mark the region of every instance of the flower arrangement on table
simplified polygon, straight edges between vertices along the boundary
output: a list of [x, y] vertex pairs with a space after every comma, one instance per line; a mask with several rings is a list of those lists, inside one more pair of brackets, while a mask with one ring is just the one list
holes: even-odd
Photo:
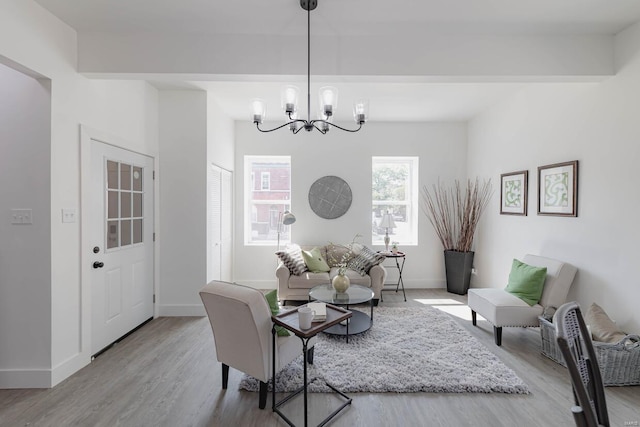
[[362, 249], [362, 245], [356, 242], [357, 238], [363, 237], [359, 234], [356, 234], [352, 240], [348, 245], [341, 245], [330, 243], [335, 247], [347, 249], [341, 255], [339, 260], [335, 259], [336, 254], [334, 252], [328, 253], [328, 257], [331, 263], [338, 268], [338, 275], [344, 276], [346, 272], [348, 263], [353, 257], [358, 255]]

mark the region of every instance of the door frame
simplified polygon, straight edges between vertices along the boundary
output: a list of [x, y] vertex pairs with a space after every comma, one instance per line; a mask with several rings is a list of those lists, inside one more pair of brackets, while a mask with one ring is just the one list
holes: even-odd
[[[158, 160], [156, 156], [129, 148], [132, 144], [123, 139], [91, 128], [84, 125], [80, 125], [80, 211], [79, 217], [81, 238], [80, 257], [80, 346], [79, 352], [91, 360], [92, 326], [92, 304], [91, 291], [92, 287], [91, 276], [92, 269], [91, 265], [95, 256], [91, 253], [92, 247], [89, 217], [92, 187], [91, 182], [91, 141], [93, 140], [125, 150], [149, 157], [153, 160], [154, 171], [158, 171]], [[154, 302], [153, 318], [158, 317], [158, 306], [157, 299], [159, 288], [157, 279], [159, 275], [158, 266], [158, 240], [156, 236], [154, 243], [153, 266], [152, 270], [153, 278], [153, 291], [156, 298]], [[158, 179], [154, 179], [153, 185], [154, 211], [152, 215], [154, 223], [154, 236], [157, 229], [159, 208], [158, 203]]]

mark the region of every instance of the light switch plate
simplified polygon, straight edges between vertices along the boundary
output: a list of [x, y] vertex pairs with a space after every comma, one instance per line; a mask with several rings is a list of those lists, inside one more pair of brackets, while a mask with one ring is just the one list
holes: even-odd
[[76, 221], [76, 215], [77, 217], [76, 209], [68, 208], [64, 208], [66, 209], [62, 209], [62, 222], [65, 223], [75, 223]]
[[11, 209], [11, 224], [32, 224], [32, 209]]

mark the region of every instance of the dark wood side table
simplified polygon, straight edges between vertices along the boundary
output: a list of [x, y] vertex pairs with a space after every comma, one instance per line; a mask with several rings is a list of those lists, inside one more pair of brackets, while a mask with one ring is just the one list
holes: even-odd
[[[387, 258], [392, 258], [395, 262], [395, 266], [385, 266], [388, 268], [397, 268], [399, 273], [398, 282], [390, 285], [395, 285], [396, 289], [395, 290], [396, 294], [401, 286], [402, 289], [405, 303], [407, 301], [406, 296], [404, 284], [402, 274], [406, 258], [405, 253], [399, 251], [396, 253], [381, 251], [379, 253], [383, 255]], [[381, 301], [383, 300], [381, 291]], [[389, 291], [394, 289], [385, 289]], [[385, 291], [384, 286], [382, 291]]]
[[[310, 339], [319, 333], [353, 316], [352, 312], [343, 308], [326, 303], [326, 321], [322, 322], [313, 322], [311, 329], [300, 329], [298, 318], [298, 309], [305, 306], [301, 306], [287, 312], [272, 316], [273, 327], [272, 328], [272, 409], [291, 426], [296, 427], [278, 408], [303, 391], [304, 395], [304, 426], [308, 427], [307, 378], [307, 346]], [[298, 389], [280, 401], [276, 403], [276, 373], [275, 362], [276, 356], [275, 351], [276, 345], [276, 325], [282, 326], [300, 338], [303, 346], [303, 385]], [[351, 398], [331, 385], [327, 384], [331, 389], [347, 400], [322, 421], [318, 426], [323, 426], [343, 409], [352, 403]]]

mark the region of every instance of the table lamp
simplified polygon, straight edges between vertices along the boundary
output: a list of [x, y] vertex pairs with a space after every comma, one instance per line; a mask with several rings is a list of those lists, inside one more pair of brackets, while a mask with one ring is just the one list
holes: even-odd
[[381, 227], [385, 227], [385, 235], [384, 239], [385, 247], [385, 251], [388, 252], [389, 250], [390, 237], [389, 236], [389, 229], [392, 229], [396, 227], [396, 225], [393, 219], [392, 215], [387, 212], [383, 216], [379, 225]]

